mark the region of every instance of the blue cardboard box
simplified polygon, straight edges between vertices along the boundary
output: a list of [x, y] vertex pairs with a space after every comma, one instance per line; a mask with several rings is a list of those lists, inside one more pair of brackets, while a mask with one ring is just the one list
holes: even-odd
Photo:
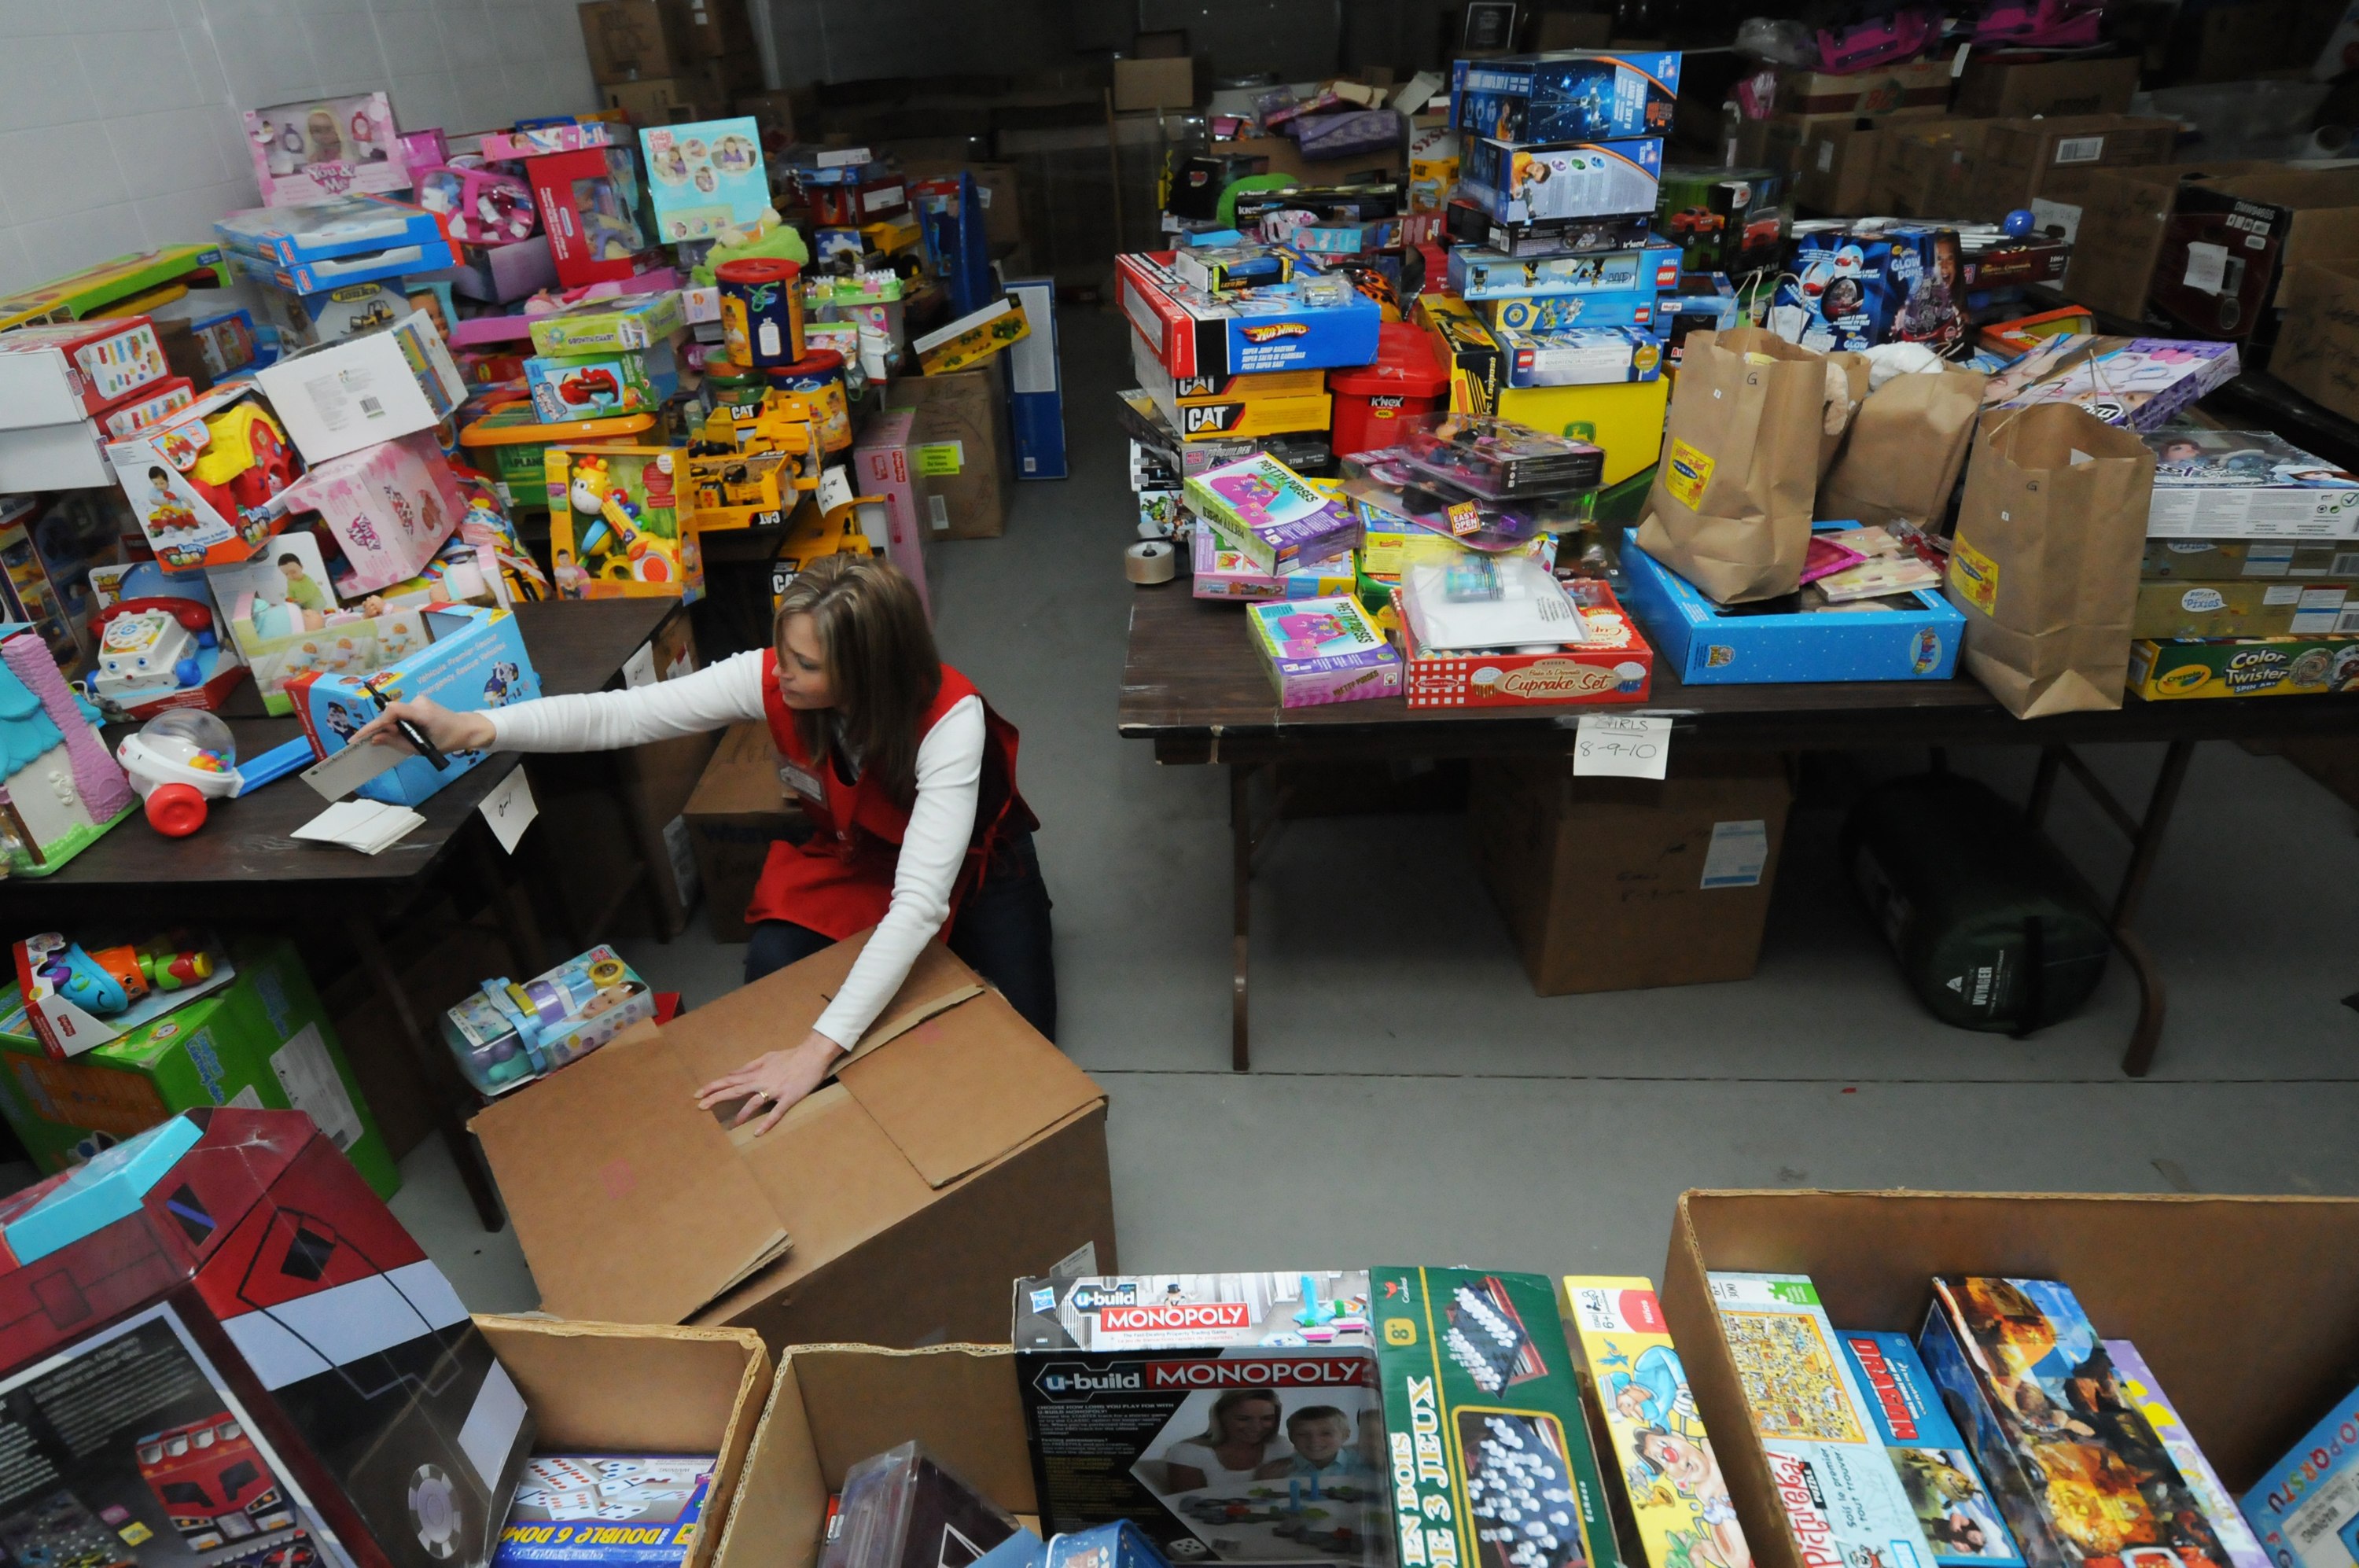
[[2345, 1397], [2282, 1458], [2268, 1468], [2241, 1500], [2241, 1508], [2254, 1533], [2272, 1561], [2288, 1568], [2323, 1559], [2330, 1551], [2321, 1537], [2330, 1536], [2359, 1561], [2359, 1488], [2353, 1482], [2359, 1470], [2359, 1388]]
[[1951, 1421], [1936, 1385], [1906, 1334], [1843, 1330], [1837, 1334], [1870, 1418], [1902, 1481], [1937, 1563], [1946, 1568], [2023, 1568], [2024, 1562], [1963, 1438]]
[[1652, 289], [1564, 296], [1505, 299], [1485, 301], [1483, 313], [1495, 332], [1552, 332], [1579, 329], [1655, 328], [1660, 312], [1660, 297]]
[[[1622, 598], [1684, 684], [1730, 684], [1951, 679], [1965, 619], [1932, 588], [1912, 593], [1919, 607], [1912, 610], [1776, 614], [1730, 613], [1639, 549], [1635, 529], [1625, 529], [1622, 560], [1629, 587]], [[1835, 533], [1856, 524], [1814, 524], [1815, 531]]]
[[1496, 223], [1509, 225], [1621, 216], [1652, 218], [1658, 203], [1663, 143], [1659, 138], [1518, 146], [1494, 139], [1470, 139], [1463, 156], [1461, 193]]
[[1335, 278], [1316, 277], [1215, 299], [1190, 289], [1169, 270], [1162, 255], [1131, 252], [1116, 256], [1120, 309], [1174, 377], [1226, 376], [1259, 372], [1367, 365], [1375, 358], [1382, 312], [1375, 301]]
[[1447, 260], [1450, 290], [1471, 301], [1516, 298], [1576, 296], [1595, 293], [1662, 292], [1679, 285], [1682, 253], [1675, 246], [1650, 245], [1575, 255], [1519, 258], [1475, 246], [1453, 246]]
[[1472, 135], [1513, 143], [1604, 139], [1664, 134], [1669, 128], [1683, 64], [1680, 52], [1615, 54], [1587, 51], [1562, 52], [1454, 62], [1451, 125]]
[[1063, 478], [1069, 475], [1054, 280], [1046, 278], [1012, 280], [1006, 286], [1008, 292], [1022, 304], [1032, 331], [1001, 356], [1008, 388], [1010, 430], [1016, 460], [1016, 475], [1020, 480]]
[[[390, 702], [426, 697], [454, 712], [474, 712], [540, 696], [540, 682], [513, 614], [506, 610], [457, 604], [427, 611], [423, 617], [430, 643], [416, 652], [368, 674], [313, 673], [290, 681], [287, 689], [315, 755], [323, 759], [346, 747], [353, 734]], [[437, 771], [424, 757], [412, 756], [360, 786], [355, 793], [371, 800], [415, 807], [483, 761], [486, 752], [446, 753], [447, 768]]]
[[349, 195], [320, 201], [256, 209], [230, 214], [214, 224], [217, 234], [229, 250], [270, 265], [280, 286], [299, 294], [314, 294], [334, 287], [452, 267], [456, 259], [433, 214], [419, 207], [378, 196]]

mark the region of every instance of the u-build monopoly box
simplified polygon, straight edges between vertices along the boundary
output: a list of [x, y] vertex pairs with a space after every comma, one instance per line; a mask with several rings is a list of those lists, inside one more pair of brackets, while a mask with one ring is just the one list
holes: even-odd
[[1457, 1269], [1379, 1269], [1371, 1274], [1395, 1526], [1402, 1568], [1618, 1568], [1621, 1563], [1579, 1393], [1572, 1359], [1550, 1282], [1539, 1276]]
[[1127, 1519], [1138, 1525], [1173, 1563], [1389, 1564], [1391, 1558], [1383, 1489], [1384, 1428], [1367, 1311], [1370, 1276], [1364, 1271], [1296, 1272], [1033, 1279], [1016, 1281], [1013, 1332], [1043, 1535]]

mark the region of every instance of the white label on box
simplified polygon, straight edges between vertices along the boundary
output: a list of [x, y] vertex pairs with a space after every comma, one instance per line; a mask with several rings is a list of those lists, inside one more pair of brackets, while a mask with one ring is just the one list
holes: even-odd
[[2298, 584], [2271, 585], [2264, 591], [2264, 603], [2265, 606], [2278, 606], [2301, 604], [2304, 590]]
[[2102, 136], [2060, 138], [2052, 161], [2057, 165], [2097, 162], [2102, 157], [2104, 139]]
[[2335, 631], [2339, 617], [2336, 612], [2331, 611], [2299, 611], [2289, 618], [2287, 628], [2288, 635], [2303, 636], [2317, 636], [2332, 634]]
[[[1093, 1238], [1085, 1242], [1054, 1265], [1049, 1271], [1052, 1278], [1093, 1278], [1100, 1273]], [[1054, 1301], [1052, 1291], [1049, 1306], [1043, 1311], [1053, 1310]]]
[[307, 1025], [271, 1057], [271, 1063], [292, 1108], [305, 1112], [340, 1150], [349, 1150], [363, 1135], [364, 1129], [316, 1023]]
[[830, 466], [822, 470], [818, 494], [818, 505], [822, 517], [855, 501], [853, 486], [847, 474], [839, 466]]
[[2294, 548], [2289, 545], [2254, 545], [2247, 549], [2241, 575], [2247, 577], [2283, 577], [2289, 573], [2294, 556]]
[[1826, 173], [1831, 171], [1835, 152], [1835, 143], [1831, 139], [1820, 141], [1817, 147], [1816, 169], [1818, 172]]
[[224, 1103], [229, 1107], [255, 1110], [266, 1108], [261, 1097], [258, 1085], [251, 1083]]
[[2301, 611], [2339, 610], [2346, 599], [2347, 592], [2343, 587], [2311, 587], [2300, 590], [2299, 604]]
[[386, 417], [383, 398], [377, 396], [374, 375], [364, 367], [350, 366], [308, 379], [301, 385], [314, 412], [327, 430], [341, 434], [349, 425]]
[[682, 814], [674, 818], [665, 825], [662, 833], [679, 902], [684, 909], [694, 907], [701, 887], [688, 825]]
[[1961, 77], [1968, 59], [1971, 44], [1970, 40], [1961, 44], [1951, 63], [1950, 74], [1953, 81]]
[[1672, 720], [1669, 717], [1622, 713], [1583, 713], [1579, 718], [1574, 755], [1575, 776], [1611, 776], [1662, 779], [1666, 773]]
[[2192, 243], [2188, 247], [2188, 258], [2183, 278], [2184, 286], [2196, 290], [2215, 295], [2221, 293], [2225, 281], [2228, 256], [2226, 246], [2206, 243]]
[[1010, 391], [1017, 395], [1054, 393], [1057, 389], [1058, 364], [1052, 336], [1047, 329], [1054, 306], [1054, 289], [1047, 284], [1012, 286], [1010, 290], [1024, 305], [1028, 321], [1036, 324], [1033, 330], [1008, 348]]
[[2076, 239], [2078, 224], [2082, 218], [2082, 207], [2057, 202], [2035, 197], [2030, 205], [2036, 227], [2041, 231], [2058, 230], [2068, 245]]
[[928, 496], [930, 527], [935, 531], [947, 531], [950, 524], [945, 498], [939, 495], [931, 495]]
[[1768, 837], [1765, 820], [1715, 822], [1700, 883], [1701, 888], [1757, 887], [1765, 872], [1768, 855]]
[[505, 851], [512, 855], [523, 834], [537, 817], [538, 810], [524, 768], [516, 767], [478, 806]]

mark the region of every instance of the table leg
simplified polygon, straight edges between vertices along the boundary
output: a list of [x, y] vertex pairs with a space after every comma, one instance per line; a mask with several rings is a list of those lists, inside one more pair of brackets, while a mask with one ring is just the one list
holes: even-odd
[[2064, 748], [2050, 746], [2041, 749], [2026, 808], [2027, 818], [2036, 827], [2043, 826], [2064, 752]]
[[1248, 764], [1230, 764], [1230, 812], [1233, 844], [1233, 1072], [1250, 1072], [1248, 1007], [1248, 973], [1252, 863], [1254, 844], [1249, 785], [1256, 768]]
[[427, 1090], [435, 1122], [486, 1231], [495, 1233], [506, 1224], [505, 1215], [479, 1149], [457, 1116], [451, 1084], [458, 1070], [447, 1052], [424, 1034], [371, 919], [357, 910], [346, 910], [345, 921], [350, 937], [383, 1002], [392, 1010], [397, 1032], [409, 1047]]
[[519, 971], [539, 974], [552, 967], [548, 947], [526, 891], [505, 861], [510, 857], [497, 853], [492, 833], [476, 829], [469, 833], [474, 842], [473, 855], [483, 890]]
[[617, 798], [627, 803], [641, 865], [641, 880], [651, 930], [659, 942], [669, 943], [681, 928], [675, 924], [659, 879], [659, 869], [669, 865], [669, 851], [659, 830], [651, 822], [625, 752], [610, 752]]

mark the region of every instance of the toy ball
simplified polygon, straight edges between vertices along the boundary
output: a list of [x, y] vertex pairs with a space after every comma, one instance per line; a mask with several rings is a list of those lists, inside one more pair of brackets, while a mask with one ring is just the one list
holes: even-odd
[[188, 836], [201, 827], [207, 819], [210, 800], [235, 795], [244, 782], [235, 767], [236, 744], [227, 725], [212, 713], [181, 708], [158, 714], [119, 745], [116, 757], [145, 803], [145, 814], [153, 829], [169, 837]]
[[2032, 212], [2027, 209], [2017, 209], [2008, 212], [2004, 221], [2004, 231], [2011, 237], [2021, 238], [2028, 236], [2034, 232], [2036, 220]]

